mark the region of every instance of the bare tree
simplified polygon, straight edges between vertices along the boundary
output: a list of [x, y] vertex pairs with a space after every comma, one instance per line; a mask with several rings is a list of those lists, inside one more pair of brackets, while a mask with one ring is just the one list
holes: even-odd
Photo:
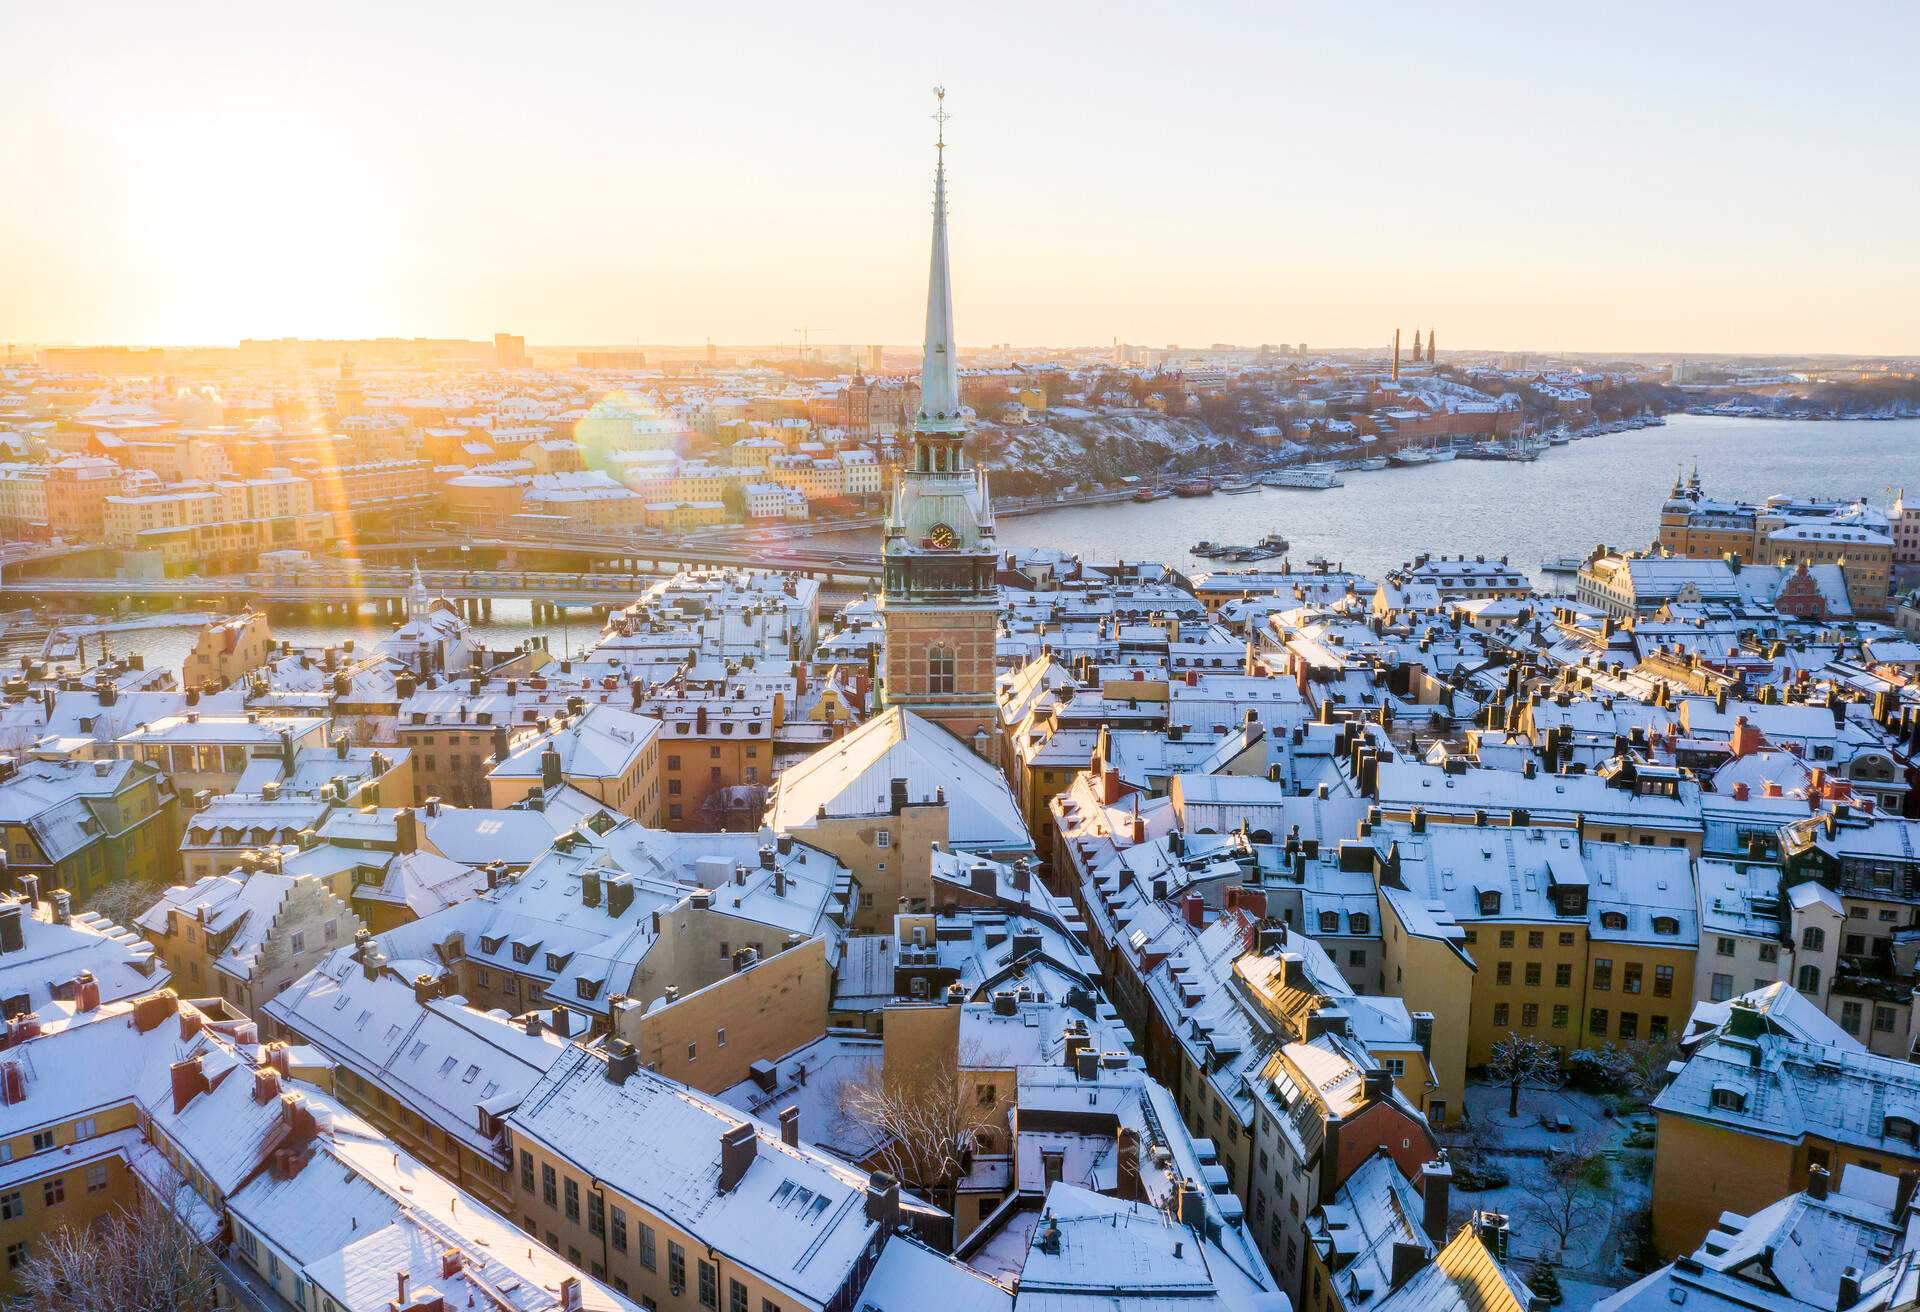
[[217, 1263], [200, 1240], [163, 1204], [143, 1191], [136, 1202], [100, 1216], [86, 1227], [61, 1227], [35, 1240], [24, 1264], [14, 1272], [19, 1292], [6, 1304], [10, 1312], [59, 1312], [79, 1308], [113, 1309], [117, 1312], [208, 1312], [217, 1306]]
[[1659, 1091], [1666, 1081], [1668, 1065], [1680, 1054], [1680, 1043], [1671, 1037], [1663, 1039], [1632, 1044], [1626, 1048], [1627, 1065], [1626, 1082], [1630, 1091], [1643, 1099], [1649, 1099]]
[[1560, 1056], [1557, 1048], [1540, 1040], [1510, 1031], [1507, 1038], [1495, 1044], [1486, 1071], [1488, 1079], [1509, 1089], [1509, 1119], [1518, 1118], [1520, 1093], [1523, 1087], [1554, 1088], [1560, 1083]]
[[1611, 1180], [1611, 1162], [1601, 1153], [1597, 1138], [1588, 1135], [1567, 1146], [1548, 1149], [1543, 1177], [1537, 1184], [1527, 1205], [1530, 1216], [1544, 1227], [1557, 1241], [1557, 1252], [1564, 1253], [1572, 1235], [1605, 1219], [1609, 1211], [1607, 1196]]
[[162, 885], [129, 879], [112, 881], [102, 887], [87, 901], [85, 909], [98, 914], [117, 925], [130, 928], [135, 920], [158, 901], [163, 891]]
[[968, 1169], [968, 1156], [985, 1139], [989, 1142], [1008, 1133], [1008, 1108], [987, 1097], [991, 1084], [971, 1078], [969, 1071], [994, 1064], [956, 1051], [929, 1062], [915, 1063], [909, 1070], [879, 1066], [842, 1084], [836, 1095], [837, 1111], [850, 1122], [869, 1128], [884, 1142], [875, 1155], [884, 1167], [910, 1188], [937, 1195], [947, 1192]]

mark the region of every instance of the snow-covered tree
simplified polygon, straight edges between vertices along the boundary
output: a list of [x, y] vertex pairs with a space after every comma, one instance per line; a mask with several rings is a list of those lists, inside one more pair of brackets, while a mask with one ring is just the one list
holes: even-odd
[[60, 1227], [33, 1241], [26, 1261], [13, 1273], [18, 1291], [7, 1305], [9, 1312], [66, 1312], [70, 1309], [113, 1309], [117, 1312], [209, 1312], [217, 1306], [217, 1267], [209, 1251], [165, 1206], [143, 1191], [138, 1201], [101, 1216], [85, 1227]]
[[1506, 1086], [1509, 1091], [1509, 1119], [1518, 1118], [1520, 1092], [1524, 1087], [1549, 1088], [1557, 1087], [1560, 1081], [1561, 1067], [1559, 1049], [1539, 1039], [1509, 1031], [1507, 1038], [1496, 1043], [1486, 1069], [1487, 1078], [1496, 1084]]

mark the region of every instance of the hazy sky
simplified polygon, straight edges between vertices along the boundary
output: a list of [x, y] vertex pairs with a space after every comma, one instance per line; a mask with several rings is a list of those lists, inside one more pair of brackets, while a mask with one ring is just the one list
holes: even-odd
[[921, 4], [362, 3], [213, 5], [0, 3], [0, 337], [15, 341], [229, 342], [242, 336], [523, 333], [533, 342], [795, 341], [914, 342], [920, 334], [932, 161], [931, 85], [947, 85], [957, 318], [963, 345], [1297, 341], [1364, 345], [1437, 323], [1442, 346], [1601, 350], [1913, 352], [1920, 349], [1920, 170], [1914, 167], [1920, 5], [1742, 4]]

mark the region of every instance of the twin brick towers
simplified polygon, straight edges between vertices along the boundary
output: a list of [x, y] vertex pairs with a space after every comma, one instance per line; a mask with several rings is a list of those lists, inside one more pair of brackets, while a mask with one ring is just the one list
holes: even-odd
[[949, 258], [944, 151], [944, 88], [936, 88], [937, 157], [922, 379], [909, 459], [894, 488], [885, 526], [883, 587], [880, 605], [885, 637], [884, 693], [886, 706], [906, 709], [943, 727], [986, 758], [997, 755], [996, 660], [998, 604], [993, 512], [986, 474], [969, 463], [957, 363]]

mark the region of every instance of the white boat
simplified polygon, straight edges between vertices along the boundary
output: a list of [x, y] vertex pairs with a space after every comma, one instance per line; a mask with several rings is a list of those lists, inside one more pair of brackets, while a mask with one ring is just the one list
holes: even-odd
[[1409, 447], [1394, 452], [1390, 458], [1391, 463], [1400, 466], [1414, 466], [1432, 463], [1435, 457], [1431, 451], [1417, 447]]
[[1271, 471], [1263, 476], [1262, 481], [1269, 486], [1313, 490], [1323, 490], [1341, 486], [1343, 482], [1338, 473], [1324, 465], [1305, 465]]
[[1350, 461], [1348, 467], [1357, 472], [1371, 472], [1387, 468], [1389, 464], [1388, 458], [1384, 456], [1370, 456]]
[[1219, 479], [1215, 484], [1215, 491], [1227, 495], [1240, 495], [1257, 491], [1257, 486], [1250, 477], [1238, 476]]
[[1436, 447], [1430, 450], [1429, 455], [1434, 462], [1444, 463], [1455, 460], [1458, 454], [1457, 450], [1450, 447]]

